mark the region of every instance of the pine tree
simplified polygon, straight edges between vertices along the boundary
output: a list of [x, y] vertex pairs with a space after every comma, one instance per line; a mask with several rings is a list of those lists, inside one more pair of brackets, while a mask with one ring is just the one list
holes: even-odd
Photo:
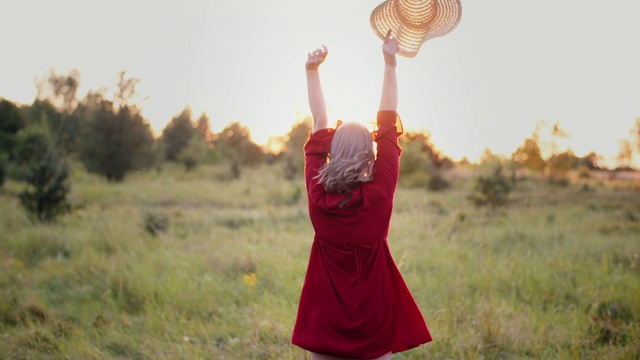
[[102, 100], [99, 105], [89, 109], [85, 127], [85, 135], [82, 142], [80, 157], [88, 170], [105, 176], [109, 181], [118, 182], [123, 181], [127, 173], [134, 170], [153, 166], [153, 137], [149, 125], [135, 109], [127, 106], [115, 111], [110, 101]]
[[154, 142], [153, 135], [148, 123], [141, 114], [139, 105], [135, 101], [137, 94], [135, 87], [140, 80], [133, 78], [126, 78], [125, 73], [121, 72], [113, 100], [107, 100], [102, 92], [90, 92], [74, 112], [74, 116], [82, 120], [82, 135], [79, 145], [80, 158], [88, 170], [105, 176], [109, 181], [118, 182], [123, 181], [127, 173], [134, 170], [152, 167], [155, 163]]
[[163, 143], [165, 151], [165, 156], [166, 160], [174, 161], [178, 161], [178, 157], [184, 148], [186, 148], [191, 138], [196, 134], [196, 130], [193, 125], [191, 117], [192, 117], [190, 108], [186, 107], [180, 114], [172, 118], [172, 119], [163, 131], [162, 137], [161, 139]]
[[25, 121], [18, 107], [8, 100], [0, 99], [0, 187], [3, 186], [5, 179], [5, 166], [10, 161], [13, 156], [16, 140], [16, 133], [25, 126]]
[[58, 216], [69, 212], [71, 208], [67, 200], [67, 195], [71, 189], [68, 181], [69, 169], [67, 163], [57, 152], [47, 131], [37, 127], [30, 127], [19, 133], [19, 140], [17, 158], [20, 164], [22, 177], [26, 184], [26, 188], [18, 195], [23, 207], [40, 221], [47, 222], [53, 221]]

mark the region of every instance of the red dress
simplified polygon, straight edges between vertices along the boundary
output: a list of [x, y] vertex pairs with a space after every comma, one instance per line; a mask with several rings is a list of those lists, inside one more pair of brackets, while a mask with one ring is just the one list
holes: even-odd
[[399, 174], [399, 157], [401, 153], [396, 137], [403, 132], [400, 119], [395, 111], [379, 111], [378, 115], [377, 152], [372, 182], [358, 184], [355, 188], [342, 193], [330, 193], [314, 178], [327, 159], [335, 129], [323, 129], [312, 134], [305, 145], [305, 174], [310, 216], [315, 232], [314, 238], [291, 343], [312, 352], [347, 358], [375, 358], [390, 352], [400, 352], [428, 342], [432, 339], [423, 317], [392, 258], [387, 241], [395, 191]]

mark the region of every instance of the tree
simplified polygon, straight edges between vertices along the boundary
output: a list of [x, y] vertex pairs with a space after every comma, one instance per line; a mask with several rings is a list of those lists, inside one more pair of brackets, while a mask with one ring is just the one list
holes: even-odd
[[426, 187], [433, 191], [443, 190], [449, 186], [449, 182], [442, 176], [442, 170], [453, 166], [453, 161], [435, 148], [428, 133], [410, 131], [405, 133], [399, 138], [399, 142], [403, 150], [400, 160], [400, 179], [403, 185], [414, 187]]
[[74, 153], [78, 152], [79, 141], [81, 134], [81, 128], [82, 120], [78, 115], [78, 107], [74, 109], [73, 113], [69, 114], [60, 111], [48, 100], [36, 100], [26, 109], [25, 113], [32, 123], [47, 126], [50, 130], [54, 144], [58, 149], [68, 153]]
[[418, 172], [426, 174], [430, 171], [431, 163], [430, 157], [428, 152], [424, 151], [424, 145], [417, 141], [402, 141], [402, 155], [400, 159], [400, 174], [401, 178], [411, 175]]
[[154, 157], [153, 148], [154, 141], [149, 125], [141, 115], [133, 108], [126, 106], [118, 110], [114, 109], [112, 102], [103, 99], [96, 107], [94, 103], [93, 108], [87, 109], [85, 132], [80, 158], [88, 170], [105, 176], [109, 181], [118, 182], [122, 181], [127, 173], [133, 170], [146, 168], [152, 166]]
[[0, 99], [0, 187], [3, 186], [5, 178], [5, 164], [12, 159], [16, 144], [16, 134], [25, 127], [25, 120], [19, 108], [13, 103], [4, 99]]
[[45, 126], [49, 128], [53, 136], [54, 136], [62, 126], [62, 115], [58, 109], [48, 100], [44, 100], [36, 99], [25, 111], [26, 116], [30, 124]]
[[80, 135], [80, 119], [73, 115], [79, 103], [77, 96], [77, 92], [80, 85], [81, 74], [75, 69], [71, 70], [68, 74], [57, 74], [52, 68], [44, 77], [36, 80], [37, 96], [29, 111], [30, 118], [36, 121], [47, 125], [50, 129], [54, 144], [61, 150], [68, 152], [77, 152], [77, 142]]
[[71, 70], [68, 74], [58, 74], [52, 69], [42, 78], [36, 79], [36, 84], [37, 92], [36, 101], [47, 101], [60, 111], [70, 115], [78, 104], [77, 93], [80, 83], [80, 73], [75, 69]]
[[553, 126], [551, 130], [551, 156], [553, 157], [558, 151], [558, 145], [557, 143], [558, 139], [565, 139], [570, 137], [570, 134], [566, 131], [560, 127], [559, 121], [553, 125]]
[[210, 150], [213, 148], [213, 143], [215, 139], [215, 136], [211, 130], [210, 119], [206, 112], [203, 112], [196, 122], [196, 130], [200, 135], [202, 139]]
[[218, 136], [214, 144], [214, 149], [219, 152], [223, 157], [232, 162], [237, 162], [243, 165], [255, 165], [262, 161], [264, 156], [262, 149], [251, 140], [250, 131], [247, 127], [238, 122], [233, 122], [226, 126]]
[[404, 148], [405, 145], [411, 143], [415, 143], [417, 149], [426, 154], [429, 159], [429, 165], [437, 169], [444, 169], [453, 166], [453, 161], [449, 158], [441, 151], [437, 150], [432, 142], [430, 134], [428, 133], [412, 131], [408, 131], [401, 135], [399, 139], [400, 144]]
[[307, 117], [295, 123], [285, 137], [285, 145], [283, 151], [290, 154], [297, 153], [303, 155], [303, 148], [305, 144], [309, 137], [309, 134], [312, 130], [312, 117]]
[[25, 127], [26, 122], [19, 108], [13, 103], [4, 99], [0, 99], [0, 150], [8, 151], [11, 145], [11, 141], [8, 137], [13, 137], [19, 131]]
[[549, 175], [548, 179], [551, 183], [563, 185], [567, 184], [566, 174], [571, 170], [576, 163], [576, 158], [572, 151], [569, 149], [561, 153], [559, 153], [558, 139], [565, 139], [570, 137], [569, 133], [560, 127], [559, 121], [553, 125], [551, 132], [551, 155], [547, 162], [549, 170]]
[[542, 172], [545, 166], [545, 162], [542, 157], [541, 150], [538, 144], [538, 142], [535, 136], [530, 137], [532, 138], [526, 138], [524, 144], [517, 149], [513, 154], [513, 158], [516, 163], [517, 164], [527, 169], [537, 172]]
[[312, 117], [306, 117], [292, 125], [291, 129], [282, 139], [284, 145], [281, 152], [283, 153], [284, 161], [284, 175], [286, 179], [290, 180], [295, 178], [297, 174], [302, 174], [304, 167], [304, 156], [303, 149], [306, 142], [312, 129]]
[[140, 81], [140, 79], [136, 78], [126, 78], [126, 71], [121, 71], [118, 75], [118, 81], [116, 87], [116, 91], [114, 95], [113, 103], [115, 108], [120, 109], [126, 107], [134, 109], [140, 108], [141, 104], [139, 104], [137, 99], [139, 95], [136, 88]]
[[16, 154], [22, 178], [28, 186], [19, 194], [20, 201], [23, 207], [40, 221], [47, 222], [53, 221], [57, 216], [69, 212], [71, 208], [66, 198], [70, 188], [67, 180], [69, 172], [68, 165], [58, 154], [51, 140], [48, 130], [34, 126], [20, 132], [18, 136], [18, 148]]
[[180, 114], [172, 118], [163, 131], [161, 139], [164, 145], [166, 159], [172, 161], [178, 161], [178, 156], [187, 145], [189, 141], [194, 135], [196, 131], [193, 126], [192, 121], [191, 109], [186, 106]]
[[547, 161], [549, 170], [549, 179], [550, 183], [566, 185], [568, 181], [566, 177], [567, 173], [574, 168], [577, 162], [577, 159], [572, 150], [567, 150], [567, 151], [554, 155]]
[[622, 169], [628, 169], [632, 167], [633, 161], [633, 147], [631, 143], [628, 139], [622, 139], [619, 143], [620, 147], [616, 158], [616, 162], [617, 168]]
[[189, 141], [186, 147], [184, 147], [179, 155], [177, 160], [184, 165], [186, 171], [190, 171], [196, 168], [205, 158], [207, 154], [208, 148], [207, 143], [201, 138], [197, 136], [193, 136]]
[[492, 152], [490, 148], [485, 148], [482, 153], [479, 160], [480, 165], [482, 172], [487, 173], [494, 173], [499, 168], [501, 172], [504, 165], [506, 165], [507, 159], [503, 155], [495, 154]]
[[640, 118], [637, 118], [635, 122], [634, 126], [631, 131], [632, 136], [635, 138], [638, 152], [640, 152]]
[[82, 141], [80, 147], [80, 158], [88, 170], [105, 176], [109, 181], [119, 182], [123, 180], [126, 174], [131, 171], [151, 167], [154, 163], [154, 140], [149, 124], [142, 116], [136, 104], [130, 104], [131, 99], [135, 98], [136, 92], [137, 79], [126, 79], [121, 72], [115, 102], [106, 99], [104, 92], [89, 92], [78, 108], [76, 116], [82, 119], [84, 124], [82, 128]]
[[3, 152], [0, 152], [0, 189], [2, 188], [5, 182], [6, 174], [5, 175], [6, 170], [6, 166], [8, 162], [9, 158], [8, 154]]
[[601, 159], [599, 155], [592, 151], [583, 157], [577, 159], [578, 163], [575, 165], [578, 167], [583, 167], [589, 170], [596, 170], [600, 169], [600, 167], [599, 163]]

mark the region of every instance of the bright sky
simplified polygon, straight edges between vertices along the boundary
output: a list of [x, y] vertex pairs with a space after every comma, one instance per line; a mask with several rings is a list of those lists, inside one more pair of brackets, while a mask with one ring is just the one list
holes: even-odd
[[[264, 144], [270, 136], [284, 135], [299, 118], [309, 114], [306, 92], [304, 65], [307, 52], [325, 43], [331, 52], [321, 71], [330, 119], [373, 121], [379, 101], [383, 64], [380, 45], [369, 24], [370, 13], [382, 0], [179, 1], [115, 0], [104, 2], [81, 0], [2, 0], [2, 55], [0, 59], [0, 96], [19, 103], [31, 103], [35, 96], [34, 76], [42, 77], [51, 67], [61, 74], [75, 68], [82, 74], [80, 98], [90, 89], [115, 86], [118, 72], [125, 69], [129, 75], [141, 79], [138, 90], [146, 98], [143, 113], [158, 134], [172, 117], [189, 104], [196, 118], [205, 110], [211, 118], [213, 130], [218, 131], [234, 120], [250, 127], [255, 142]], [[525, 2], [509, 0], [464, 0], [461, 25], [447, 36], [426, 41], [416, 58], [399, 58], [398, 71], [400, 98], [399, 111], [407, 129], [430, 130], [435, 146], [456, 159], [466, 156], [475, 161], [487, 146], [495, 153], [511, 154], [531, 134], [540, 119], [551, 125], [556, 122], [572, 136], [561, 145], [571, 147], [579, 156], [594, 151], [612, 158], [618, 153], [620, 139], [627, 138], [636, 118], [640, 118], [640, 20], [640, 2], [632, 0], [542, 0]]]

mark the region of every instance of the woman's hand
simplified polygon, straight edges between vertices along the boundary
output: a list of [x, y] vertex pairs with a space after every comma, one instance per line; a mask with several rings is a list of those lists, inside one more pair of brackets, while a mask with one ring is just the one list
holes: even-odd
[[309, 104], [313, 119], [313, 132], [327, 128], [328, 124], [327, 112], [319, 74], [318, 69], [319, 65], [323, 63], [328, 54], [328, 48], [323, 44], [321, 49], [319, 48], [308, 54], [306, 65], [306, 72]]
[[322, 44], [322, 50], [320, 47], [312, 52], [308, 53], [307, 61], [305, 66], [307, 70], [317, 70], [320, 64], [322, 64], [326, 58], [328, 54], [328, 50], [326, 46]]
[[379, 109], [382, 110], [397, 111], [398, 99], [398, 91], [396, 71], [396, 53], [399, 46], [396, 38], [391, 38], [391, 30], [389, 30], [385, 37], [382, 47], [385, 63], [381, 100]]
[[396, 38], [391, 38], [391, 28], [387, 33], [384, 40], [382, 47], [385, 63], [385, 65], [390, 66], [396, 66], [396, 57], [395, 55], [399, 47], [398, 42]]

